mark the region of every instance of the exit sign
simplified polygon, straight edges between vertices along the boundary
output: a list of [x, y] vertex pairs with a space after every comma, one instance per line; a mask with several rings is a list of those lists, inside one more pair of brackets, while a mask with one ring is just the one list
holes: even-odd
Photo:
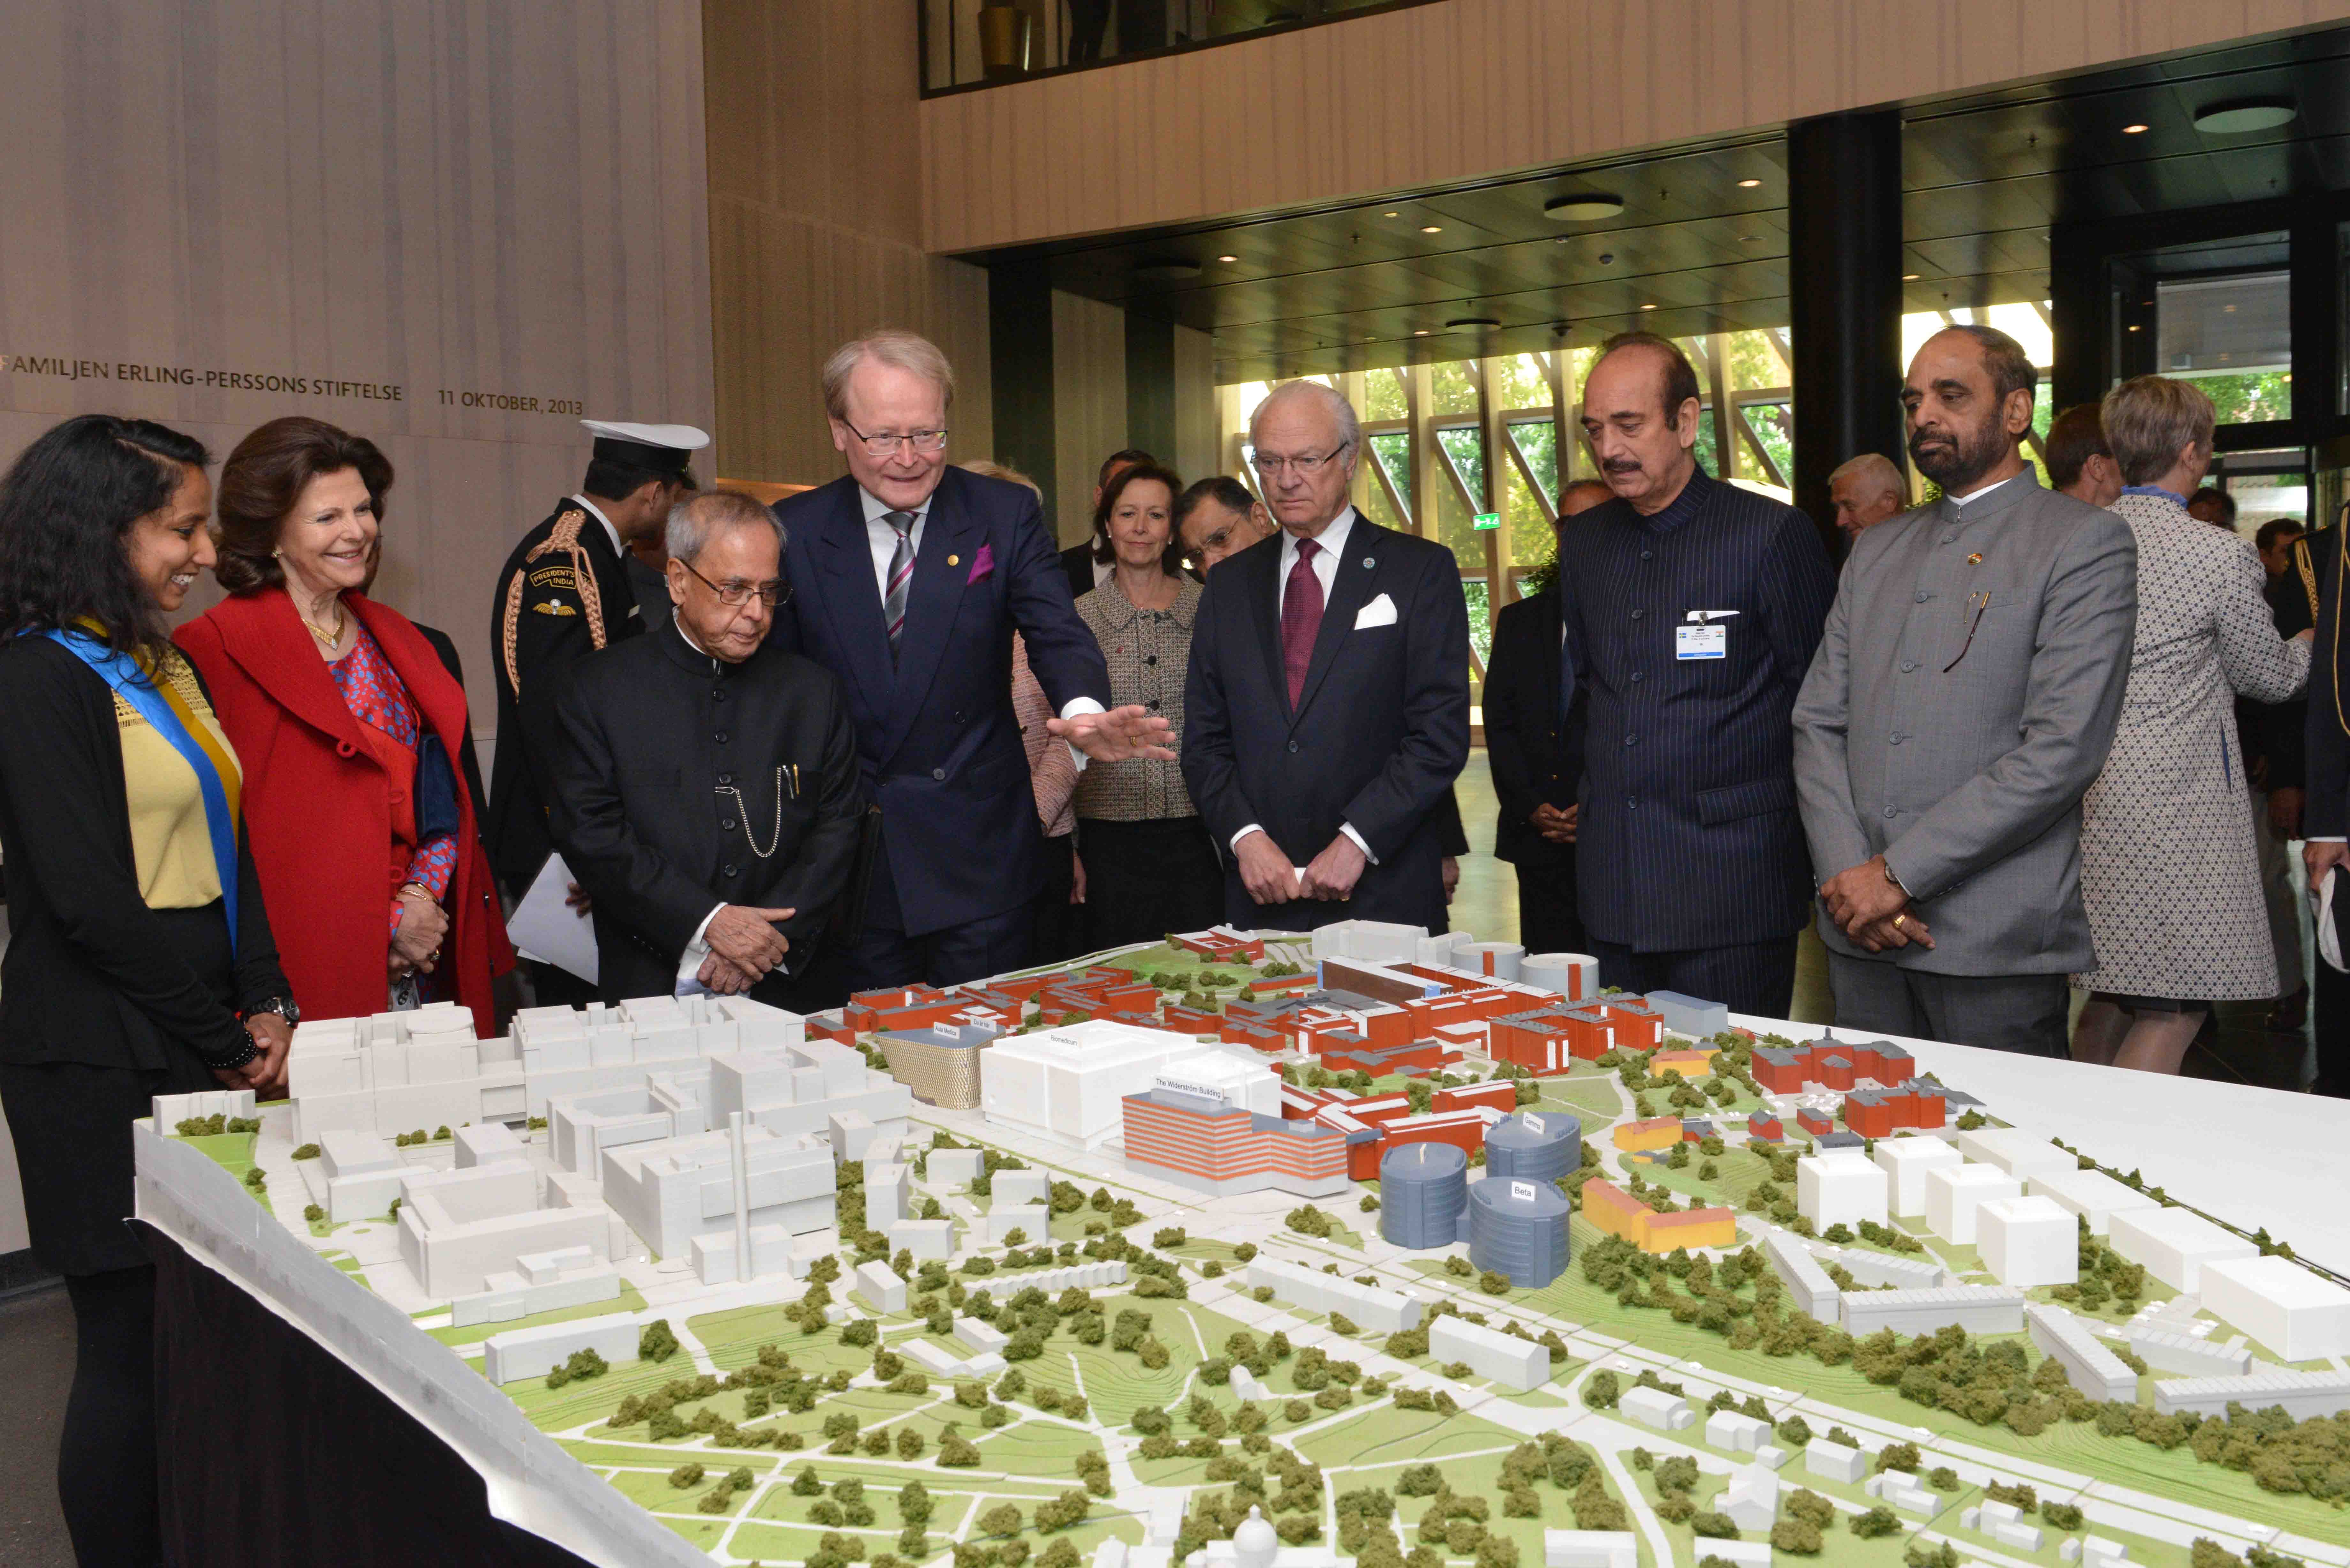
[[1499, 513], [1486, 513], [1475, 514], [1472, 526], [1477, 530], [1492, 530], [1498, 529], [1501, 521]]

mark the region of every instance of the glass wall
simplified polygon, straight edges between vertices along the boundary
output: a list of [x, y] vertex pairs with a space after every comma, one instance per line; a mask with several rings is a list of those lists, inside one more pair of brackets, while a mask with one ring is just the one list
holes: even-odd
[[1034, 75], [1205, 47], [1430, 0], [918, 0], [925, 93], [1018, 80]]
[[[1556, 505], [1561, 485], [1598, 478], [1575, 400], [1596, 348], [1582, 348], [1315, 377], [1350, 398], [1364, 426], [1366, 449], [1356, 477], [1354, 503], [1375, 524], [1441, 541], [1459, 562], [1471, 619], [1472, 688], [1482, 689], [1493, 611], [1543, 585], [1554, 556]], [[1790, 356], [1783, 329], [1760, 329], [1677, 339], [1697, 370], [1704, 405], [1697, 452], [1709, 473], [1791, 502], [1794, 421]], [[1905, 317], [1903, 357], [1947, 324], [1981, 320], [2012, 334], [2043, 368], [2049, 363], [2052, 341], [2045, 306], [2018, 305]], [[1247, 441], [1247, 420], [1273, 383], [1251, 381], [1221, 389], [1224, 470], [1256, 489]], [[2052, 412], [2043, 395], [2037, 407], [2032, 452], [2035, 463]]]

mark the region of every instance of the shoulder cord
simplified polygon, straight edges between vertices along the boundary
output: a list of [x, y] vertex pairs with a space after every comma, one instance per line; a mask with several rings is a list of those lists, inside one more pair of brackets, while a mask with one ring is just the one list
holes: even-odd
[[544, 556], [559, 553], [569, 556], [593, 647], [600, 651], [608, 643], [600, 608], [600, 589], [579, 535], [588, 519], [583, 510], [574, 507], [560, 514], [548, 537], [529, 552], [509, 585], [502, 618], [502, 656], [510, 688], [518, 698], [521, 685], [517, 651], [520, 615], [531, 563]]

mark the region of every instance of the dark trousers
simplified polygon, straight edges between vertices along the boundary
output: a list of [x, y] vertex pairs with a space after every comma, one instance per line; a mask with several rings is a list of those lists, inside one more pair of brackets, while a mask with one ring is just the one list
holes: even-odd
[[1085, 906], [1070, 902], [1075, 885], [1075, 833], [1045, 839], [1045, 884], [1033, 904], [1031, 963], [1053, 963], [1073, 959], [1080, 954]]
[[1829, 973], [1838, 1029], [1946, 1042], [2033, 1055], [2069, 1057], [2068, 991], [2064, 975], [1975, 976], [1944, 975], [1904, 969], [1890, 961], [1851, 957], [1830, 950]]
[[1731, 1011], [1784, 1019], [1792, 1004], [1797, 938], [1793, 935], [1762, 942], [1721, 948], [1641, 953], [1617, 944], [1594, 940], [1587, 950], [1598, 960], [1600, 985], [1639, 993], [1665, 990], [1725, 1004]]
[[[2315, 1058], [2314, 1093], [2335, 1097], [2350, 1097], [2350, 976], [2335, 970], [2320, 955], [2315, 958], [2311, 975], [2310, 1015]], [[2335, 907], [2338, 925], [2340, 906]], [[2337, 899], [2344, 889], [2337, 888]]]
[[533, 960], [522, 960], [519, 964], [528, 979], [534, 1005], [580, 1007], [601, 1000], [598, 987], [555, 965]]
[[153, 1353], [155, 1272], [151, 1265], [68, 1277], [65, 1283], [76, 1319], [77, 1363], [60, 1438], [57, 1482], [60, 1501], [77, 1560], [83, 1564], [152, 1564], [161, 1561]]
[[1088, 878], [1084, 924], [1086, 951], [1159, 940], [1167, 934], [1200, 930], [1222, 920], [1224, 888], [1223, 871], [1202, 821], [1197, 815], [1142, 821], [1081, 820], [1077, 836]]
[[1033, 898], [964, 924], [915, 936], [907, 933], [884, 837], [876, 850], [862, 928], [844, 944], [845, 981], [849, 993], [922, 983], [950, 986], [1024, 967], [1031, 961], [1035, 906]]
[[1542, 866], [1516, 866], [1520, 932], [1518, 939], [1528, 954], [1587, 953], [1586, 934], [1577, 909], [1575, 886], [1571, 865], [1564, 870]]

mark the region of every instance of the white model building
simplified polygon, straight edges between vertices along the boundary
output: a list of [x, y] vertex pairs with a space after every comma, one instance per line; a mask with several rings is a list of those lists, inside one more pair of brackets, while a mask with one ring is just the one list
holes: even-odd
[[1768, 1532], [1780, 1510], [1782, 1482], [1771, 1469], [1752, 1463], [1733, 1471], [1731, 1483], [1718, 1497], [1713, 1505], [1741, 1529]]
[[[616, 1256], [615, 1216], [601, 1204], [542, 1207], [536, 1169], [523, 1160], [505, 1160], [492, 1165], [441, 1170], [411, 1168], [404, 1172], [398, 1229], [400, 1255], [429, 1297], [446, 1299], [484, 1292], [493, 1275], [514, 1274], [522, 1257], [585, 1248], [598, 1261]], [[561, 1189], [549, 1187], [550, 1199], [567, 1199]]]
[[[991, 1179], [992, 1201], [998, 1206], [1047, 1203], [1049, 1199], [1050, 1175], [1043, 1169], [999, 1169]], [[869, 1189], [872, 1179], [868, 1173], [867, 1183]], [[1279, 1115], [1277, 1107], [1271, 1114]]]
[[1419, 1297], [1362, 1283], [1261, 1255], [1247, 1264], [1243, 1281], [1246, 1288], [1271, 1287], [1277, 1297], [1309, 1313], [1342, 1314], [1369, 1332], [1386, 1334], [1416, 1328], [1420, 1322], [1425, 1304]]
[[1935, 1137], [1912, 1137], [1880, 1139], [1876, 1143], [1871, 1158], [1888, 1175], [1890, 1211], [1904, 1219], [1926, 1214], [1928, 1172], [1935, 1168], [1954, 1168], [1962, 1163], [1962, 1157], [1952, 1144]]
[[[708, 1098], [710, 1126], [723, 1127], [730, 1113], [742, 1111], [752, 1124], [775, 1134], [805, 1134], [855, 1146], [854, 1152], [834, 1151], [844, 1158], [863, 1158], [866, 1145], [876, 1136], [903, 1139], [907, 1133], [906, 1117], [913, 1101], [910, 1090], [888, 1074], [871, 1069], [858, 1051], [836, 1042], [802, 1040], [715, 1054], [711, 1058]], [[834, 1117], [862, 1116], [868, 1125], [861, 1128], [851, 1121], [835, 1132]]]
[[1857, 1285], [1913, 1289], [1929, 1288], [1950, 1282], [1949, 1271], [1929, 1259], [1902, 1257], [1855, 1248], [1847, 1249], [1818, 1244], [1811, 1250], [1824, 1266], [1831, 1263], [1847, 1270]]
[[2137, 1396], [2137, 1375], [2072, 1313], [2058, 1307], [2035, 1303], [2026, 1306], [2025, 1314], [2032, 1342], [2061, 1365], [2073, 1386], [2092, 1400], [2134, 1403]]
[[[603, 1156], [603, 1199], [660, 1258], [688, 1258], [694, 1237], [736, 1231], [732, 1141], [726, 1132], [712, 1132], [606, 1150]], [[749, 1203], [745, 1228], [773, 1226], [792, 1236], [827, 1228], [835, 1220], [836, 1170], [828, 1144], [801, 1136], [778, 1135], [763, 1127], [746, 1129], [743, 1138]]]
[[1549, 1381], [1550, 1359], [1547, 1348], [1536, 1342], [1474, 1324], [1452, 1313], [1434, 1318], [1429, 1328], [1430, 1355], [1439, 1363], [1465, 1362], [1474, 1373], [1519, 1392], [1526, 1392]]
[[908, 1217], [912, 1189], [910, 1167], [895, 1162], [879, 1163], [868, 1161], [864, 1172], [865, 1225], [886, 1233], [892, 1224]]
[[997, 1200], [978, 1220], [976, 1227], [983, 1244], [991, 1246], [1011, 1245], [1010, 1235], [1016, 1231], [1024, 1237], [1024, 1245], [1049, 1241], [1050, 1208], [1042, 1204], [1006, 1204]]
[[1951, 1324], [1975, 1334], [2012, 1334], [2022, 1330], [2023, 1291], [2014, 1287], [1960, 1284], [1921, 1290], [1856, 1291], [1843, 1293], [1839, 1302], [1844, 1330], [1858, 1337], [1889, 1327], [1903, 1335], [1931, 1334]]
[[1260, 1056], [1252, 1061], [1225, 1051], [1199, 1051], [1167, 1063], [1154, 1080], [1152, 1088], [1165, 1088], [1257, 1115], [1280, 1117], [1282, 1080]]
[[1840, 1290], [1800, 1238], [1792, 1232], [1774, 1229], [1764, 1239], [1764, 1252], [1773, 1270], [1788, 1289], [1798, 1310], [1825, 1324], [1837, 1322]]
[[2185, 1374], [2193, 1378], [2238, 1377], [2250, 1374], [2253, 1359], [2249, 1348], [2216, 1343], [2191, 1334], [2179, 1333], [2134, 1323], [2122, 1331], [2130, 1348], [2153, 1370]]
[[1940, 1495], [1918, 1484], [1912, 1474], [1898, 1470], [1886, 1470], [1869, 1477], [1864, 1484], [1865, 1494], [1896, 1507], [1931, 1517], [1940, 1512], [1944, 1503]]
[[1750, 1454], [1756, 1453], [1773, 1431], [1770, 1423], [1735, 1410], [1720, 1408], [1708, 1417], [1704, 1427], [1706, 1440], [1711, 1446]]
[[180, 1121], [220, 1115], [225, 1119], [252, 1119], [256, 1114], [254, 1090], [216, 1089], [185, 1094], [152, 1096], [151, 1112], [156, 1132], [166, 1136], [174, 1133]]
[[858, 1265], [854, 1276], [854, 1290], [874, 1311], [887, 1314], [904, 1313], [907, 1303], [907, 1282], [884, 1262], [870, 1262]]
[[[1003, 1038], [990, 1047], [982, 1090], [982, 1108], [988, 1122], [1089, 1152], [1122, 1130], [1124, 1096], [1147, 1092], [1170, 1064], [1201, 1054], [1200, 1041], [1191, 1034], [1131, 1025], [1109, 1020], [1090, 1020], [1026, 1035]], [[936, 1154], [932, 1156], [932, 1175], [938, 1176]]]
[[2022, 1551], [2035, 1552], [2043, 1549], [2045, 1532], [2038, 1526], [2023, 1523], [2021, 1510], [2014, 1504], [1987, 1501], [1980, 1505], [1963, 1510], [1960, 1514], [1961, 1528], [1976, 1531], [2004, 1545]]
[[2160, 1201], [2097, 1170], [2074, 1169], [2033, 1174], [2027, 1181], [2028, 1193], [2047, 1198], [2070, 1213], [2086, 1218], [2092, 1236], [2108, 1237], [2112, 1219], [2116, 1213], [2157, 1210]]
[[927, 1179], [932, 1182], [948, 1186], [964, 1186], [978, 1179], [984, 1168], [983, 1150], [972, 1148], [940, 1148], [930, 1151], [926, 1164]]
[[1639, 1540], [1633, 1532], [1545, 1529], [1544, 1533], [1544, 1568], [1638, 1568]]
[[[805, 1023], [800, 1015], [745, 998], [708, 996], [633, 998], [609, 1008], [596, 1003], [578, 1010], [557, 1007], [526, 1009], [517, 1014], [511, 1024], [513, 1048], [525, 1072], [528, 1113], [542, 1116], [549, 1097], [634, 1083], [644, 1070], [678, 1071], [704, 1065], [706, 1059], [748, 1051], [766, 1052], [805, 1044]], [[726, 1108], [712, 1103], [712, 1125], [723, 1125]]]
[[1977, 1235], [1977, 1210], [1983, 1201], [2022, 1197], [2022, 1182], [1986, 1164], [1966, 1164], [1929, 1169], [1926, 1179], [1926, 1213], [1929, 1231], [1945, 1240], [1959, 1244], [1974, 1244]]
[[1809, 1442], [1804, 1451], [1805, 1468], [1810, 1474], [1846, 1484], [1859, 1484], [1869, 1472], [1869, 1456], [1865, 1450], [1816, 1437]]
[[585, 1246], [517, 1256], [514, 1270], [488, 1272], [482, 1292], [453, 1297], [451, 1303], [452, 1326], [461, 1327], [511, 1321], [537, 1314], [619, 1299], [625, 1284], [619, 1271]]
[[1684, 1397], [1646, 1386], [1636, 1386], [1623, 1391], [1618, 1401], [1619, 1412], [1628, 1418], [1659, 1431], [1679, 1431], [1695, 1426], [1696, 1416]]
[[1563, 998], [1578, 1001], [1597, 997], [1599, 989], [1596, 958], [1579, 954], [1531, 954], [1520, 962], [1519, 983], [1549, 991]]
[[2350, 1349], [2350, 1292], [2282, 1257], [2256, 1257], [2206, 1263], [2201, 1270], [2198, 1293], [2203, 1307], [2289, 1363], [2337, 1355]]
[[1985, 1265], [1999, 1282], [2022, 1289], [2074, 1282], [2078, 1277], [2078, 1223], [2074, 1216], [2045, 1197], [2026, 1196], [1982, 1202], [1977, 1209], [1977, 1247]]
[[2155, 1386], [2155, 1407], [2158, 1415], [2189, 1412], [2221, 1416], [2232, 1403], [2255, 1411], [2280, 1405], [2295, 1420], [2334, 1415], [2350, 1408], [2350, 1375], [2339, 1372], [2301, 1372], [2272, 1367], [2257, 1373], [2160, 1381]]
[[1833, 1150], [1801, 1159], [1797, 1164], [1797, 1211], [1823, 1231], [1834, 1224], [1883, 1223], [1887, 1218], [1887, 1174], [1857, 1150]]
[[1955, 1133], [1956, 1147], [1968, 1159], [1988, 1164], [2022, 1181], [2039, 1175], [2078, 1170], [2078, 1157], [2054, 1145], [2043, 1135], [2016, 1127], [1984, 1127]]
[[339, 1222], [385, 1215], [401, 1192], [401, 1176], [408, 1168], [398, 1158], [393, 1144], [376, 1134], [335, 1129], [319, 1137], [318, 1175], [323, 1180], [322, 1204], [330, 1220]]
[[1420, 942], [1430, 935], [1424, 927], [1350, 919], [1316, 927], [1311, 937], [1312, 954], [1317, 960], [1334, 958], [1363, 961], [1381, 964], [1406, 964], [1419, 961]]
[[1663, 1030], [1695, 1040], [1705, 1041], [1729, 1028], [1728, 1008], [1723, 1002], [1706, 1001], [1672, 991], [1659, 991], [1648, 992], [1644, 1000], [1659, 1012]]
[[492, 1384], [504, 1385], [546, 1374], [580, 1350], [593, 1350], [609, 1366], [638, 1361], [641, 1330], [634, 1314], [620, 1314], [506, 1331], [491, 1336], [484, 1343], [484, 1374]]
[[2182, 1208], [2171, 1207], [2142, 1211], [2122, 1211], [2111, 1215], [2109, 1231], [2110, 1245], [2126, 1261], [2143, 1265], [2157, 1279], [2178, 1292], [2191, 1293], [2199, 1291], [2201, 1269], [2211, 1262], [2258, 1257], [2260, 1248], [2253, 1242]]
[[708, 1109], [709, 1073], [691, 1071], [641, 1073], [635, 1084], [553, 1097], [546, 1104], [550, 1152], [558, 1168], [590, 1177], [600, 1176], [602, 1154], [608, 1149], [709, 1132]]
[[348, 1129], [388, 1136], [525, 1115], [525, 1098], [523, 1071], [511, 1040], [477, 1041], [470, 1011], [450, 1002], [366, 1018], [306, 1022], [296, 1029], [287, 1060], [288, 1093], [293, 1104], [296, 1142], [317, 1142], [328, 1131]]

